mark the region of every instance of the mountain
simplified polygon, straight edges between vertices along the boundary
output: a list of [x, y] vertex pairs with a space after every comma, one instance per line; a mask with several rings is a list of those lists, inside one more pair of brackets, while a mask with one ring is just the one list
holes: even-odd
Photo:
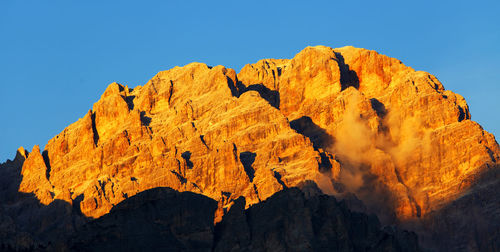
[[[134, 196], [144, 191], [160, 187], [169, 187], [180, 192], [188, 191], [206, 196], [217, 203], [214, 222], [226, 226], [234, 205], [244, 209], [247, 217], [262, 205], [271, 214], [280, 208], [266, 201], [279, 192], [312, 181], [322, 192], [343, 201], [349, 209], [377, 215], [383, 225], [393, 225], [416, 232], [421, 246], [428, 250], [447, 251], [500, 251], [500, 182], [500, 148], [493, 135], [483, 130], [480, 125], [472, 121], [468, 106], [463, 97], [444, 88], [437, 78], [426, 72], [416, 71], [397, 60], [369, 50], [350, 47], [334, 49], [322, 46], [306, 47], [292, 59], [266, 59], [246, 66], [238, 73], [222, 66], [211, 67], [200, 63], [194, 63], [160, 72], [144, 85], [132, 88], [113, 82], [85, 116], [69, 126], [47, 143], [43, 152], [36, 145], [31, 152], [19, 148], [16, 158], [1, 165], [0, 218], [8, 219], [9, 226], [0, 235], [18, 248], [28, 247], [32, 244], [63, 243], [82, 228], [93, 230], [89, 223], [113, 214], [114, 209]], [[304, 205], [304, 211], [323, 209], [316, 201]], [[242, 236], [247, 248], [264, 248]], [[317, 244], [319, 237], [307, 237], [308, 241]], [[68, 235], [63, 239], [53, 240], [62, 233]], [[325, 209], [324, 218], [330, 217]]]
[[217, 202], [207, 197], [189, 192], [180, 193], [168, 188], [154, 188], [140, 193], [119, 203], [107, 214], [85, 225], [69, 242], [71, 250], [91, 251], [128, 250], [138, 251], [145, 250], [188, 251], [366, 251], [418, 251], [416, 234], [389, 228], [382, 230], [376, 216], [369, 216], [348, 210], [345, 205], [337, 202], [334, 197], [319, 194], [307, 196], [298, 188], [286, 189], [275, 194], [262, 203], [254, 205], [245, 210], [245, 201], [243, 197], [238, 198], [221, 223], [214, 227], [214, 214], [217, 207]]

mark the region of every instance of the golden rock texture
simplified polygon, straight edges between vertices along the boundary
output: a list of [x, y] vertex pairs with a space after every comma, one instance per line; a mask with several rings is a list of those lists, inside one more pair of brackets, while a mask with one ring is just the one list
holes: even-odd
[[23, 167], [23, 181], [21, 188], [23, 192], [32, 192], [45, 204], [56, 198], [71, 202], [82, 194], [81, 211], [87, 216], [98, 217], [108, 212], [114, 205], [139, 192], [155, 187], [166, 186], [182, 191], [191, 191], [203, 194], [219, 201], [224, 208], [239, 196], [245, 196], [249, 205], [265, 199], [286, 186], [292, 186], [305, 180], [317, 180], [321, 175], [318, 169], [319, 155], [308, 140], [291, 129], [285, 116], [271, 106], [254, 91], [245, 92], [238, 99], [232, 95], [231, 90], [236, 90], [237, 79], [234, 70], [218, 66], [212, 68], [200, 63], [193, 63], [183, 67], [161, 72], [144, 86], [133, 89], [114, 83], [107, 88], [101, 98], [83, 118], [68, 127], [48, 143], [45, 149], [51, 168], [47, 170], [38, 149], [34, 149]]
[[468, 107], [463, 97], [446, 90], [434, 76], [405, 66], [399, 61], [368, 50], [349, 47], [334, 49], [326, 47], [308, 47], [290, 61], [265, 60], [244, 67], [238, 77], [245, 87], [261, 83], [269, 89], [278, 91], [280, 95], [280, 110], [292, 122], [306, 116], [332, 140], [327, 142], [323, 140], [318, 146], [334, 154], [341, 163], [341, 171], [334, 179], [342, 181], [342, 170], [360, 169], [372, 174], [396, 196], [395, 208], [398, 218], [409, 218], [423, 215], [460, 196], [463, 191], [463, 181], [479, 172], [487, 165], [493, 166], [497, 164], [499, 149], [493, 135], [486, 132], [476, 123], [471, 121]]
[[465, 196], [474, 194], [477, 187], [498, 186], [500, 150], [495, 138], [470, 119], [469, 109], [463, 97], [445, 89], [435, 76], [403, 65], [400, 61], [368, 50], [349, 47], [335, 49], [319, 46], [305, 48], [292, 59], [267, 59], [245, 66], [239, 73], [221, 66], [210, 67], [198, 62], [158, 73], [146, 84], [133, 89], [113, 82], [87, 114], [48, 142], [43, 153], [36, 145], [23, 164], [19, 192], [32, 193], [46, 206], [56, 199], [78, 206], [84, 216], [96, 218], [108, 213], [114, 205], [142, 191], [157, 187], [169, 187], [181, 191], [190, 191], [202, 194], [218, 201], [219, 207], [216, 216], [217, 222], [239, 196], [246, 197], [246, 207], [264, 200], [282, 189], [295, 186], [307, 180], [315, 181], [323, 192], [342, 198], [354, 194], [386, 223], [413, 223], [435, 215], [440, 210]]
[[[306, 48], [291, 60], [262, 60], [255, 64], [245, 66], [238, 76], [243, 86], [251, 86], [260, 83], [270, 90], [279, 92], [280, 110], [291, 122], [308, 122], [297, 128], [312, 139], [319, 152], [323, 151], [340, 163], [340, 171], [335, 164], [331, 172], [333, 191], [327, 185], [319, 183], [324, 192], [330, 192], [340, 197], [347, 192], [353, 192], [384, 220], [390, 223], [413, 223], [415, 219], [425, 219], [428, 212], [437, 217], [439, 210], [468, 195], [477, 193], [476, 183], [493, 188], [499, 188], [498, 175], [500, 149], [494, 137], [470, 119], [469, 109], [463, 97], [445, 89], [433, 75], [406, 67], [399, 61], [368, 50], [349, 47], [334, 49], [320, 46]], [[499, 196], [493, 196], [491, 202]]]

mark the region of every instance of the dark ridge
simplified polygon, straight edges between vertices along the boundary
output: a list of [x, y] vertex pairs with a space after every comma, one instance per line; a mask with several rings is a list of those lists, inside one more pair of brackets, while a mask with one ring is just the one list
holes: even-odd
[[181, 164], [179, 160], [177, 158], [176, 160], [177, 164], [177, 168], [180, 173], [181, 171]]
[[125, 91], [124, 90], [124, 86], [118, 83], [117, 84], [119, 88], [119, 92]]
[[14, 161], [18, 160], [19, 162], [23, 162], [25, 161], [25, 157], [28, 158], [29, 156], [29, 152], [26, 150], [24, 150], [24, 153], [20, 153], [19, 151], [16, 151], [16, 155], [14, 159]]
[[0, 162], [0, 167], [2, 167], [4, 165], [9, 165], [18, 164], [14, 166], [19, 166], [19, 168], [21, 168], [24, 162], [29, 156], [29, 152], [26, 150], [24, 150], [24, 153], [19, 152], [19, 150], [17, 150], [14, 159], [8, 159], [3, 163]]
[[170, 80], [170, 85], [169, 92], [168, 103], [170, 106], [172, 96], [173, 94], [173, 82], [174, 81]]
[[204, 145], [207, 149], [210, 149], [204, 139], [204, 135], [200, 135], [200, 139]]
[[224, 197], [229, 198], [230, 198], [230, 197], [232, 193], [230, 192], [221, 191], [221, 193]]
[[334, 197], [322, 194], [312, 194], [307, 196], [305, 192], [297, 188], [291, 188], [279, 191], [264, 201], [253, 205], [245, 210], [245, 200], [241, 197], [237, 199], [222, 220], [215, 227], [214, 243], [212, 251], [409, 251], [420, 251], [417, 237], [414, 233], [405, 231], [394, 227], [382, 229], [380, 223], [375, 216], [351, 211], [342, 202], [338, 202]]
[[458, 122], [460, 122], [464, 120], [465, 118], [466, 120], [466, 114], [464, 110], [461, 106], [458, 106], [459, 111], [459, 115]]
[[[22, 154], [26, 154], [26, 157], [28, 152], [25, 149], [25, 153], [22, 153], [18, 150], [15, 157], [12, 162], [9, 158], [5, 163], [0, 163], [0, 203], [11, 203], [16, 201], [19, 187], [22, 180], [22, 176], [21, 173], [23, 165], [26, 159]], [[2, 207], [0, 204], [0, 217], [1, 215]]]
[[99, 139], [99, 135], [97, 130], [96, 127], [95, 118], [96, 114], [94, 113], [91, 114], [91, 119], [93, 135], [94, 145], [97, 147]]
[[[244, 93], [248, 91], [257, 91], [261, 97], [267, 101], [270, 105], [278, 109], [280, 105], [280, 95], [278, 91], [269, 89], [269, 88], [262, 84], [253, 84], [246, 86], [241, 82], [239, 81], [235, 84], [232, 79], [227, 77], [228, 83], [228, 87], [230, 88], [231, 92], [234, 97], [240, 97]], [[282, 73], [280, 68], [278, 76]], [[274, 70], [273, 73], [274, 76]]]
[[[419, 251], [418, 240], [415, 234], [393, 227], [381, 228], [380, 224], [375, 216], [351, 211], [344, 203], [338, 201], [332, 196], [313, 193], [308, 196], [306, 192], [297, 188], [287, 188], [274, 194], [267, 199], [246, 209], [244, 197], [239, 197], [220, 222], [214, 225], [214, 214], [217, 208], [217, 202], [205, 196], [190, 192], [181, 192], [165, 187], [157, 187], [139, 193], [124, 200], [113, 207], [110, 212], [96, 219], [88, 218], [82, 215], [80, 206], [84, 199], [82, 194], [75, 198], [72, 204], [57, 199], [49, 205], [43, 206], [34, 198], [32, 203], [24, 202], [24, 209], [33, 209], [33, 215], [29, 223], [18, 222], [19, 225], [30, 225], [15, 231], [5, 230], [7, 235], [28, 232], [28, 238], [19, 243], [13, 243], [8, 239], [0, 239], [0, 251], [82, 251]], [[41, 241], [30, 239], [36, 235], [30, 231], [33, 225], [43, 228], [43, 233], [35, 234], [43, 237]], [[22, 218], [17, 211], [0, 212], [16, 218]], [[48, 214], [52, 215], [51, 220], [40, 218]], [[25, 194], [24, 197], [35, 197], [31, 194]], [[253, 190], [257, 193], [256, 185]]]
[[319, 171], [323, 173], [326, 172], [330, 171], [332, 169], [332, 165], [330, 161], [330, 159], [325, 152], [319, 152], [321, 160], [321, 162], [319, 166]]
[[256, 153], [248, 152], [244, 152], [240, 153], [240, 162], [241, 162], [248, 177], [251, 183], [252, 182], [253, 182], [255, 171], [252, 165], [254, 163], [256, 155]]
[[181, 154], [181, 157], [185, 160], [186, 164], [190, 170], [191, 169], [192, 169], [194, 165], [192, 162], [191, 160], [190, 162], [191, 153], [190, 151], [186, 151]]
[[191, 183], [194, 187], [199, 189], [202, 194], [203, 192], [203, 191], [196, 183], [192, 182]]
[[281, 77], [282, 72], [282, 68], [281, 67], [277, 67], [278, 78], [280, 75]]
[[46, 150], [45, 149], [42, 153], [42, 155], [46, 168], [46, 177], [49, 182], [50, 180], [50, 173], [51, 169], [50, 160], [48, 155], [48, 151]]
[[81, 203], [84, 199], [84, 195], [82, 194], [80, 194], [73, 200], [72, 201], [73, 210], [76, 214], [83, 215], [82, 211], [81, 210]]
[[380, 118], [384, 118], [387, 114], [387, 109], [386, 111], [385, 105], [375, 98], [371, 98], [370, 100], [371, 104], [372, 107]]
[[121, 202], [112, 208], [109, 213], [95, 220], [88, 222], [75, 232], [72, 237], [63, 244], [64, 248], [55, 251], [210, 251], [213, 243], [214, 213], [217, 208], [217, 202], [205, 196], [189, 192], [179, 192], [169, 188], [160, 187], [141, 192]]
[[487, 150], [488, 154], [490, 157], [492, 162], [495, 163], [496, 163], [497, 160], [496, 160], [494, 152], [489, 148], [490, 147], [485, 146], [486, 150]]
[[307, 116], [304, 116], [300, 118], [290, 122], [290, 127], [300, 134], [310, 139], [313, 144], [313, 146], [317, 151], [320, 147], [324, 149], [332, 145], [333, 139], [325, 130], [314, 123], [311, 118]]
[[133, 100], [135, 99], [135, 96], [121, 96], [125, 101], [126, 102], [130, 112], [131, 111], [134, 109], [134, 104]]
[[177, 172], [173, 170], [171, 170], [171, 173], [175, 174], [181, 183], [181, 184], [185, 184], [187, 181], [187, 179]]
[[349, 65], [345, 63], [344, 57], [339, 53], [335, 51], [335, 54], [338, 60], [337, 61], [339, 66], [340, 72], [341, 91], [342, 90], [344, 90], [349, 87], [353, 87], [357, 89], [359, 89], [359, 80], [358, 76], [356, 72], [350, 69]]
[[[236, 86], [233, 80], [227, 76], [226, 77], [228, 84], [228, 86], [231, 91], [232, 96], [237, 97], [239, 97], [240, 96], [242, 92], [240, 90], [241, 84], [240, 86]], [[238, 81], [237, 84], [240, 84]]]
[[233, 155], [236, 163], [237, 161], [238, 163], [237, 149], [236, 145], [233, 143]]
[[96, 181], [98, 182], [101, 189], [103, 195], [105, 199], [109, 201], [109, 198], [107, 194], [106, 196], [106, 191], [105, 187], [108, 181], [104, 180], [105, 181], [100, 180]]
[[[500, 171], [499, 166], [484, 170], [479, 174], [474, 175], [479, 183], [474, 183], [470, 180], [465, 182], [462, 190], [475, 193], [467, 193], [437, 210], [425, 214], [422, 219], [423, 222], [429, 225], [429, 229], [425, 230], [419, 238], [422, 246], [434, 251], [500, 251], [500, 215], [495, 214], [497, 209], [500, 209], [500, 197], [498, 193], [500, 190]], [[476, 206], [471, 210], [470, 206]], [[471, 248], [472, 243], [475, 247]]]
[[266, 100], [269, 104], [277, 109], [279, 109], [280, 103], [280, 95], [278, 91], [274, 90], [272, 90], [262, 84], [254, 84], [247, 86], [242, 93], [249, 91], [257, 91], [262, 98]]
[[141, 123], [145, 126], [149, 126], [151, 122], [151, 117], [146, 116], [146, 112], [145, 111], [141, 111], [140, 113], [140, 117]]
[[258, 190], [257, 186], [254, 184], [253, 183], [253, 187], [255, 194], [256, 194], [259, 201], [260, 203], [261, 201]]
[[56, 199], [47, 205], [40, 203], [37, 197], [32, 193], [27, 193], [17, 192], [17, 198], [22, 200], [17, 202], [15, 205], [11, 205], [7, 208], [2, 207], [0, 211], [0, 217], [3, 227], [1, 228], [2, 238], [0, 238], [0, 251], [10, 251], [6, 248], [9, 248], [13, 251], [67, 251], [64, 247], [67, 241], [75, 232], [79, 227], [92, 219], [77, 212], [76, 204], [71, 204], [63, 200]]
[[280, 173], [276, 171], [273, 171], [273, 174], [279, 184], [283, 186], [283, 189], [288, 188], [282, 180], [282, 177]]

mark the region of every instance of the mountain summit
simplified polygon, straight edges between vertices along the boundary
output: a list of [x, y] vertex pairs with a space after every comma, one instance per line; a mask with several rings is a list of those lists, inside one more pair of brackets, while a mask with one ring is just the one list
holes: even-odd
[[[222, 66], [211, 67], [201, 63], [194, 63], [160, 72], [144, 85], [133, 88], [116, 83], [110, 84], [101, 97], [85, 115], [48, 142], [42, 152], [36, 145], [30, 153], [21, 148], [14, 160], [0, 165], [0, 218], [8, 219], [10, 224], [0, 234], [6, 245], [64, 243], [53, 238], [59, 233], [78, 234], [95, 226], [95, 221], [116, 212], [114, 208], [124, 204], [133, 209], [133, 196], [157, 187], [169, 187], [181, 192], [188, 191], [214, 199], [214, 221], [220, 227], [233, 228], [225, 217], [232, 212], [258, 217], [259, 204], [269, 214], [283, 214], [271, 209], [279, 208], [266, 200], [281, 191], [314, 183], [315, 195], [323, 193], [337, 198], [353, 210], [377, 215], [383, 225], [393, 225], [416, 232], [421, 246], [427, 249], [443, 251], [480, 251], [500, 249], [500, 148], [494, 137], [471, 119], [468, 106], [463, 97], [448, 90], [433, 75], [407, 67], [400, 61], [369, 50], [350, 47], [334, 49], [324, 46], [306, 47], [292, 59], [266, 59], [247, 65], [238, 73]], [[338, 206], [326, 200], [305, 200], [292, 189], [293, 203], [298, 201], [317, 216], [327, 216], [316, 211], [329, 211], [328, 206]], [[283, 203], [286, 197], [283, 193], [275, 198]], [[257, 250], [274, 248], [259, 244]], [[242, 209], [232, 211], [234, 205]]]

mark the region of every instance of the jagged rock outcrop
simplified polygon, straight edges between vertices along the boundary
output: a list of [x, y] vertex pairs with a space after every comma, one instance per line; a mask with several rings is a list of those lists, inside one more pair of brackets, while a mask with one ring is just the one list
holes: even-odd
[[[143, 87], [138, 87], [133, 90], [115, 83], [111, 84], [93, 108], [86, 116], [70, 126], [48, 143], [45, 150], [50, 161], [49, 181], [54, 187], [51, 193], [56, 197], [70, 202], [82, 194], [81, 210], [86, 216], [99, 217], [123, 200], [141, 191], [160, 186], [169, 186], [178, 190], [198, 192], [226, 203], [239, 196], [245, 196], [249, 204], [257, 203], [283, 188], [283, 183], [290, 186], [306, 179], [315, 179], [321, 175], [318, 171], [318, 156], [309, 141], [289, 127], [288, 121], [279, 111], [260, 98], [257, 92], [246, 92], [236, 99], [231, 92], [237, 82], [235, 71], [219, 66], [212, 68], [198, 62], [184, 67], [161, 72]], [[283, 181], [276, 179], [278, 174]]]
[[[48, 175], [50, 171], [50, 165], [48, 161], [43, 156], [38, 145], [35, 145], [33, 149], [28, 158], [24, 161], [23, 168], [21, 172], [22, 180], [19, 186], [19, 192], [34, 193], [40, 202], [41, 203], [46, 205], [51, 203], [54, 199], [52, 195], [52, 187], [48, 179]], [[44, 156], [46, 156], [46, 152], [43, 152]]]
[[198, 251], [210, 251], [213, 245], [214, 227], [214, 213], [217, 207], [217, 202], [204, 196], [189, 192], [180, 193], [169, 188], [154, 188], [140, 193], [119, 203], [107, 214], [98, 219], [88, 223], [75, 233], [67, 244], [70, 250], [75, 251]]
[[214, 213], [217, 207], [217, 202], [204, 196], [189, 192], [180, 193], [169, 188], [156, 188], [147, 190], [121, 202], [107, 214], [83, 226], [68, 242], [69, 249], [75, 251], [106, 251], [113, 250], [142, 251], [146, 250], [165, 251], [419, 251], [416, 234], [394, 229], [382, 230], [376, 217], [349, 211], [344, 204], [338, 202], [331, 196], [317, 194], [306, 197], [302, 191], [296, 188], [280, 191], [261, 203], [255, 204], [245, 211], [245, 201], [243, 197], [238, 198], [220, 223], [214, 229]]
[[16, 152], [16, 156], [12, 161], [8, 160], [4, 163], [0, 163], [0, 172], [2, 176], [0, 176], [0, 202], [4, 204], [7, 203], [13, 203], [16, 199], [16, 195], [19, 189], [19, 185], [21, 182], [21, 178], [19, 175], [22, 166], [29, 154], [22, 146]]
[[[315, 182], [323, 192], [350, 200], [354, 195], [366, 205], [366, 211], [377, 214], [384, 224], [397, 224], [418, 232], [424, 245], [431, 249], [448, 250], [480, 250], [486, 246], [498, 248], [493, 242], [500, 226], [496, 204], [500, 199], [497, 192], [500, 149], [494, 137], [472, 120], [464, 97], [447, 90], [433, 75], [404, 66], [400, 61], [369, 50], [347, 47], [335, 49], [319, 46], [305, 48], [292, 59], [267, 59], [245, 66], [239, 73], [221, 66], [210, 67], [204, 64], [196, 63], [160, 72], [144, 85], [132, 88], [113, 82], [85, 116], [69, 126], [48, 142], [43, 152], [36, 146], [30, 154], [22, 149], [15, 161], [1, 165], [0, 173], [13, 179], [0, 187], [3, 207], [17, 209], [29, 198], [40, 203], [33, 209], [50, 209], [54, 202], [66, 209], [60, 220], [67, 230], [75, 230], [90, 218], [99, 218], [125, 200], [140, 192], [157, 187], [170, 187], [179, 191], [189, 191], [205, 195], [217, 201], [215, 222], [219, 222], [238, 197], [245, 197], [245, 208], [263, 201], [277, 192], [310, 180]], [[488, 221], [476, 223], [465, 215], [476, 206]], [[28, 233], [43, 234], [48, 225], [34, 225]], [[440, 234], [465, 226], [461, 233]], [[441, 218], [452, 210], [455, 215]], [[485, 238], [476, 234], [492, 234]], [[42, 243], [49, 240], [36, 238]]]
[[343, 202], [337, 202], [334, 197], [318, 194], [306, 197], [302, 191], [296, 188], [292, 188], [278, 192], [264, 202], [254, 205], [245, 210], [244, 198], [240, 197], [231, 208], [217, 228], [216, 237], [215, 251], [419, 251], [416, 234], [388, 228], [382, 232], [380, 224], [375, 216], [369, 216], [348, 210]]
[[[498, 174], [500, 149], [494, 137], [470, 119], [469, 109], [463, 97], [444, 89], [443, 85], [432, 75], [406, 67], [399, 61], [372, 51], [350, 47], [335, 49], [324, 47], [311, 47], [304, 50], [291, 60], [262, 60], [255, 64], [245, 66], [237, 76], [243, 86], [251, 86], [260, 83], [270, 90], [280, 94], [280, 111], [292, 122], [307, 122], [308, 127], [298, 127], [315, 142], [319, 152], [326, 150], [324, 156], [333, 156], [341, 165], [332, 172], [333, 194], [354, 193], [360, 198], [387, 223], [413, 223], [429, 218], [439, 222], [438, 211], [470, 194], [479, 195], [483, 186], [494, 188], [499, 178], [490, 174]], [[447, 243], [440, 249], [455, 248], [477, 249], [480, 238], [469, 231], [463, 230], [460, 236], [452, 235], [432, 243]], [[496, 220], [478, 229], [489, 230], [499, 227], [498, 213], [492, 211], [486, 215]], [[483, 207], [490, 208], [499, 200], [498, 194], [491, 194]], [[452, 222], [463, 223], [464, 215], [457, 215]], [[427, 230], [421, 233], [441, 233], [427, 225]], [[322, 186], [323, 191], [329, 191], [328, 186]], [[483, 225], [468, 221], [469, 225]], [[443, 223], [439, 227], [448, 225]]]

